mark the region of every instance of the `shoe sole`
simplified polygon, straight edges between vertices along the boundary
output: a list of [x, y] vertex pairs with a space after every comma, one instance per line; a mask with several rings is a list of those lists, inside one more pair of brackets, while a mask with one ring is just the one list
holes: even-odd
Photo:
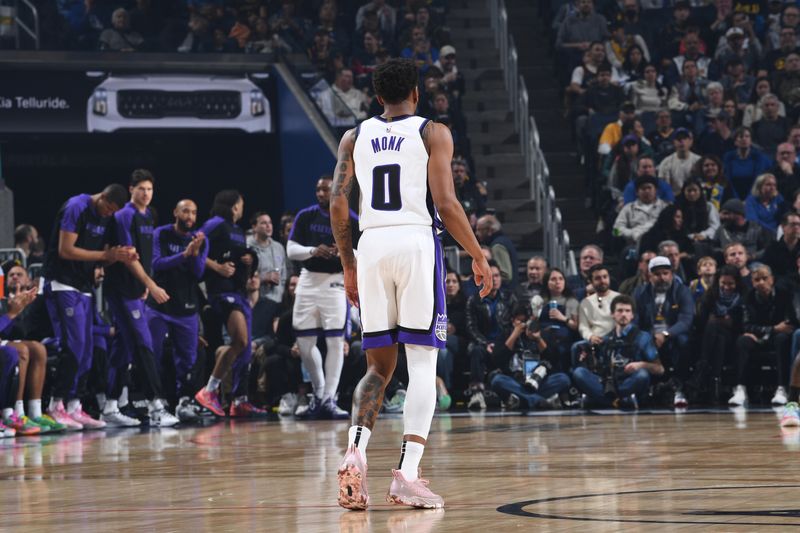
[[225, 417], [225, 413], [224, 410], [215, 408], [209, 403], [207, 403], [200, 398], [196, 394], [195, 399], [200, 405], [213, 413], [217, 416], [221, 417]]
[[339, 469], [338, 474], [339, 488], [338, 503], [341, 507], [352, 510], [366, 510], [369, 502], [369, 496], [364, 492], [362, 492], [362, 474], [359, 468], [353, 464], [347, 464]]
[[792, 419], [791, 419], [787, 421], [781, 421], [780, 427], [800, 427], [800, 420]]
[[387, 493], [386, 498], [387, 503], [398, 505], [410, 506], [415, 508], [434, 509], [444, 508], [444, 503], [433, 503], [425, 501], [404, 501], [401, 496], [393, 495], [391, 493]]

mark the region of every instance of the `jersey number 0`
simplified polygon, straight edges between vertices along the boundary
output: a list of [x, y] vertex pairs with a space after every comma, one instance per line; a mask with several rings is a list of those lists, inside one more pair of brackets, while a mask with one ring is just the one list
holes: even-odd
[[400, 192], [400, 165], [396, 164], [384, 165], [374, 167], [373, 172], [372, 195], [372, 200], [371, 205], [373, 209], [381, 211], [397, 211], [401, 209], [402, 202]]

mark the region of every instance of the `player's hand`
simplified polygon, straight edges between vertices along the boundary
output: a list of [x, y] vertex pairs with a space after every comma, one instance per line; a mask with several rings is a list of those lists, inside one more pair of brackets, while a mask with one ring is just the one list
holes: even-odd
[[493, 287], [492, 273], [487, 260], [482, 255], [478, 258], [473, 258], [472, 267], [475, 284], [478, 286], [484, 284], [479, 294], [482, 299], [489, 295]]
[[151, 288], [150, 293], [155, 301], [159, 304], [166, 303], [170, 298], [166, 291], [162, 288], [156, 285]]
[[321, 244], [315, 248], [312, 252], [312, 257], [318, 257], [324, 259], [330, 259], [335, 256], [336, 248]]
[[138, 255], [133, 247], [114, 246], [105, 251], [105, 258], [107, 262], [112, 263], [116, 262], [129, 263], [137, 259]]
[[229, 278], [233, 276], [235, 272], [235, 268], [234, 263], [230, 262], [224, 263], [216, 263], [218, 266], [216, 270], [218, 274], [225, 278]]
[[19, 315], [36, 297], [37, 289], [33, 288], [29, 290], [18, 291], [7, 298], [7, 316], [12, 319]]
[[344, 267], [344, 281], [346, 296], [351, 305], [357, 308], [360, 308], [357, 280], [357, 268], [355, 260], [352, 265]]
[[295, 342], [291, 348], [290, 350], [290, 354], [295, 358], [299, 358], [300, 356], [300, 352], [298, 344]]

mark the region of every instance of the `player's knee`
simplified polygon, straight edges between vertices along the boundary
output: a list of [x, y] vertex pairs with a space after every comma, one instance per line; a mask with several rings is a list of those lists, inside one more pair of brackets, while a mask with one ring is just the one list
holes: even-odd
[[14, 347], [17, 351], [20, 363], [28, 363], [30, 359], [30, 353], [28, 347], [20, 343], [16, 343]]

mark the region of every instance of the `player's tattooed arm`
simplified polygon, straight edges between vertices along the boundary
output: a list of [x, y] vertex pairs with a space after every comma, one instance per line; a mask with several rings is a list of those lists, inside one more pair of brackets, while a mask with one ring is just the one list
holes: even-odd
[[346, 267], [353, 265], [355, 261], [352, 242], [352, 235], [349, 204], [349, 196], [353, 188], [355, 180], [353, 157], [353, 153], [355, 142], [355, 130], [349, 130], [343, 137], [339, 146], [337, 165], [335, 172], [330, 204], [332, 229], [342, 263]]
[[364, 426], [371, 430], [373, 427], [380, 411], [384, 395], [385, 380], [377, 373], [369, 369], [363, 378], [362, 378], [354, 392], [352, 416], [352, 424], [357, 425]]

